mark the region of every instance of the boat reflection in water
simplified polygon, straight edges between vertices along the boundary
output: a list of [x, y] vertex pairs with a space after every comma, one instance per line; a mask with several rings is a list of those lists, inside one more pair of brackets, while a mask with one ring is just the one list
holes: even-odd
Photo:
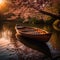
[[[31, 60], [39, 60], [39, 59], [42, 60], [42, 57], [44, 57], [45, 56], [45, 53], [46, 55], [50, 55], [50, 52], [52, 50], [52, 48], [56, 47], [59, 42], [56, 44], [54, 42], [57, 42], [55, 41], [56, 40], [58, 39], [58, 41], [59, 41], [59, 38], [56, 38], [54, 39], [55, 35], [56, 37], [59, 37], [59, 35], [56, 36], [56, 34], [55, 34], [56, 32], [53, 31], [54, 32], [50, 40], [49, 40], [49, 42], [47, 42], [48, 43], [49, 47], [47, 46], [47, 44], [43, 43], [40, 42], [40, 41], [37, 41], [37, 42], [35, 41], [35, 39], [32, 40], [32, 39], [29, 38], [29, 39], [28, 39], [24, 37], [24, 38], [21, 37], [20, 36], [15, 36], [16, 33], [16, 31], [15, 31], [15, 25], [13, 24], [13, 25], [11, 25], [12, 23], [3, 24], [4, 27], [3, 28], [0, 28], [0, 60], [18, 60], [21, 59], [21, 60], [28, 60], [28, 59], [31, 59]], [[51, 45], [54, 45], [54, 47], [50, 47]], [[49, 47], [51, 48], [51, 50], [49, 49]], [[11, 28], [10, 26], [12, 26]], [[46, 30], [46, 28], [44, 28]], [[50, 44], [52, 42], [52, 44]], [[55, 56], [56, 54], [54, 54]], [[47, 60], [49, 60], [48, 58]], [[16, 37], [17, 37], [17, 40]], [[58, 34], [60, 34], [58, 33]], [[38, 43], [36, 44], [36, 43]], [[50, 29], [49, 29], [50, 30]], [[18, 38], [19, 37], [19, 38]], [[34, 42], [33, 41], [34, 41]], [[50, 44], [50, 45], [49, 45]], [[55, 45], [54, 44], [55, 44]], [[54, 51], [54, 50], [53, 50]], [[47, 52], [47, 53], [46, 53]], [[53, 54], [52, 54], [53, 55]], [[3, 58], [4, 57], [4, 58]]]
[[[48, 33], [47, 31], [37, 28], [24, 26], [16, 26], [15, 28], [17, 33], [17, 35], [16, 33], [17, 39], [18, 39], [23, 43], [29, 47], [32, 47], [30, 48], [35, 49], [39, 51], [44, 53], [46, 55], [51, 58], [51, 54], [49, 48], [46, 43], [48, 40], [49, 42], [50, 36], [51, 38], [51, 33]], [[22, 40], [21, 38], [22, 36]]]
[[[15, 60], [17, 60], [22, 59], [20, 60], [25, 59], [23, 60], [31, 59], [31, 60], [35, 59], [33, 60], [37, 59], [37, 60], [41, 59], [42, 60], [42, 57], [45, 55], [41, 52], [39, 52], [26, 46], [19, 41], [23, 39], [20, 38], [20, 40], [17, 40], [15, 36], [12, 31], [7, 28], [3, 28], [0, 35], [0, 60], [10, 60], [8, 59], [12, 60], [10, 59]], [[14, 30], [13, 29], [13, 31], [14, 31]], [[31, 44], [30, 43], [30, 45], [31, 45]], [[39, 48], [39, 47], [38, 46], [38, 48]], [[3, 57], [4, 57], [4, 58], [3, 59]]]

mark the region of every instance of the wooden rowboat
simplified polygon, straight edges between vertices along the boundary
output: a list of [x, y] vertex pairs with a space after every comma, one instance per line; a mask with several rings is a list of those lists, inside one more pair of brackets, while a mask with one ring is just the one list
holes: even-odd
[[48, 42], [51, 36], [51, 33], [48, 32], [39, 28], [31, 27], [24, 26], [20, 26], [20, 29], [19, 27], [15, 27], [17, 34], [23, 37], [25, 37], [38, 40], [45, 42]]

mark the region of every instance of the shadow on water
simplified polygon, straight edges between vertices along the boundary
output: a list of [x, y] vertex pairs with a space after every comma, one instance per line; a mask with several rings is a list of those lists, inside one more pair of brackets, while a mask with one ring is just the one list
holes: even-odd
[[20, 43], [21, 42], [27, 46], [31, 48], [41, 52], [47, 56], [48, 57], [52, 58], [50, 50], [48, 46], [45, 42], [40, 42], [42, 41], [32, 39], [25, 37], [20, 37], [18, 34], [16, 37], [19, 41], [20, 39]]

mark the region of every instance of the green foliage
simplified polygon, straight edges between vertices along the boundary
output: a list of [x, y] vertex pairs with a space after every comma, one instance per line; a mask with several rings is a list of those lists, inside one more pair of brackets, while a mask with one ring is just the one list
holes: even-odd
[[21, 18], [18, 18], [17, 21], [21, 23], [25, 20]]
[[36, 19], [35, 24], [44, 24], [44, 23], [43, 19], [39, 19], [41, 20], [37, 20]]
[[46, 19], [45, 24], [49, 24], [47, 25], [52, 24], [52, 20], [47, 20]]
[[35, 18], [29, 18], [29, 23], [34, 24], [44, 24], [44, 23], [43, 19], [41, 19], [39, 20], [34, 17]]
[[34, 24], [35, 20], [38, 20], [35, 18], [29, 18], [31, 17], [28, 18], [29, 22], [30, 23]]
[[45, 24], [52, 25], [53, 23], [56, 19], [55, 18], [51, 18], [51, 19], [45, 21]]

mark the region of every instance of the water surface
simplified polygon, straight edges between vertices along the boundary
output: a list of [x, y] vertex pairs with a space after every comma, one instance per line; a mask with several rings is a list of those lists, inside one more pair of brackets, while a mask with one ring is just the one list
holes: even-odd
[[[42, 60], [42, 57], [45, 55], [43, 53], [38, 51], [39, 50], [35, 50], [27, 46], [22, 43], [17, 39], [16, 38], [15, 33], [16, 35], [15, 27], [16, 23], [12, 22], [4, 22], [6, 23], [1, 23], [0, 26], [0, 60], [21, 60], [19, 59], [24, 60], [22, 59], [26, 60], [30, 59], [31, 60], [35, 59], [34, 60], [40, 60], [38, 59]], [[52, 26], [48, 26], [44, 25], [43, 27], [42, 25], [40, 26], [39, 27], [50, 32], [52, 32], [52, 35], [49, 41], [48, 43], [47, 41], [47, 44], [52, 54], [53, 57], [54, 53], [56, 55], [60, 55], [60, 32], [59, 32], [55, 30], [54, 30]], [[35, 58], [35, 57], [36, 57], [37, 58]]]

